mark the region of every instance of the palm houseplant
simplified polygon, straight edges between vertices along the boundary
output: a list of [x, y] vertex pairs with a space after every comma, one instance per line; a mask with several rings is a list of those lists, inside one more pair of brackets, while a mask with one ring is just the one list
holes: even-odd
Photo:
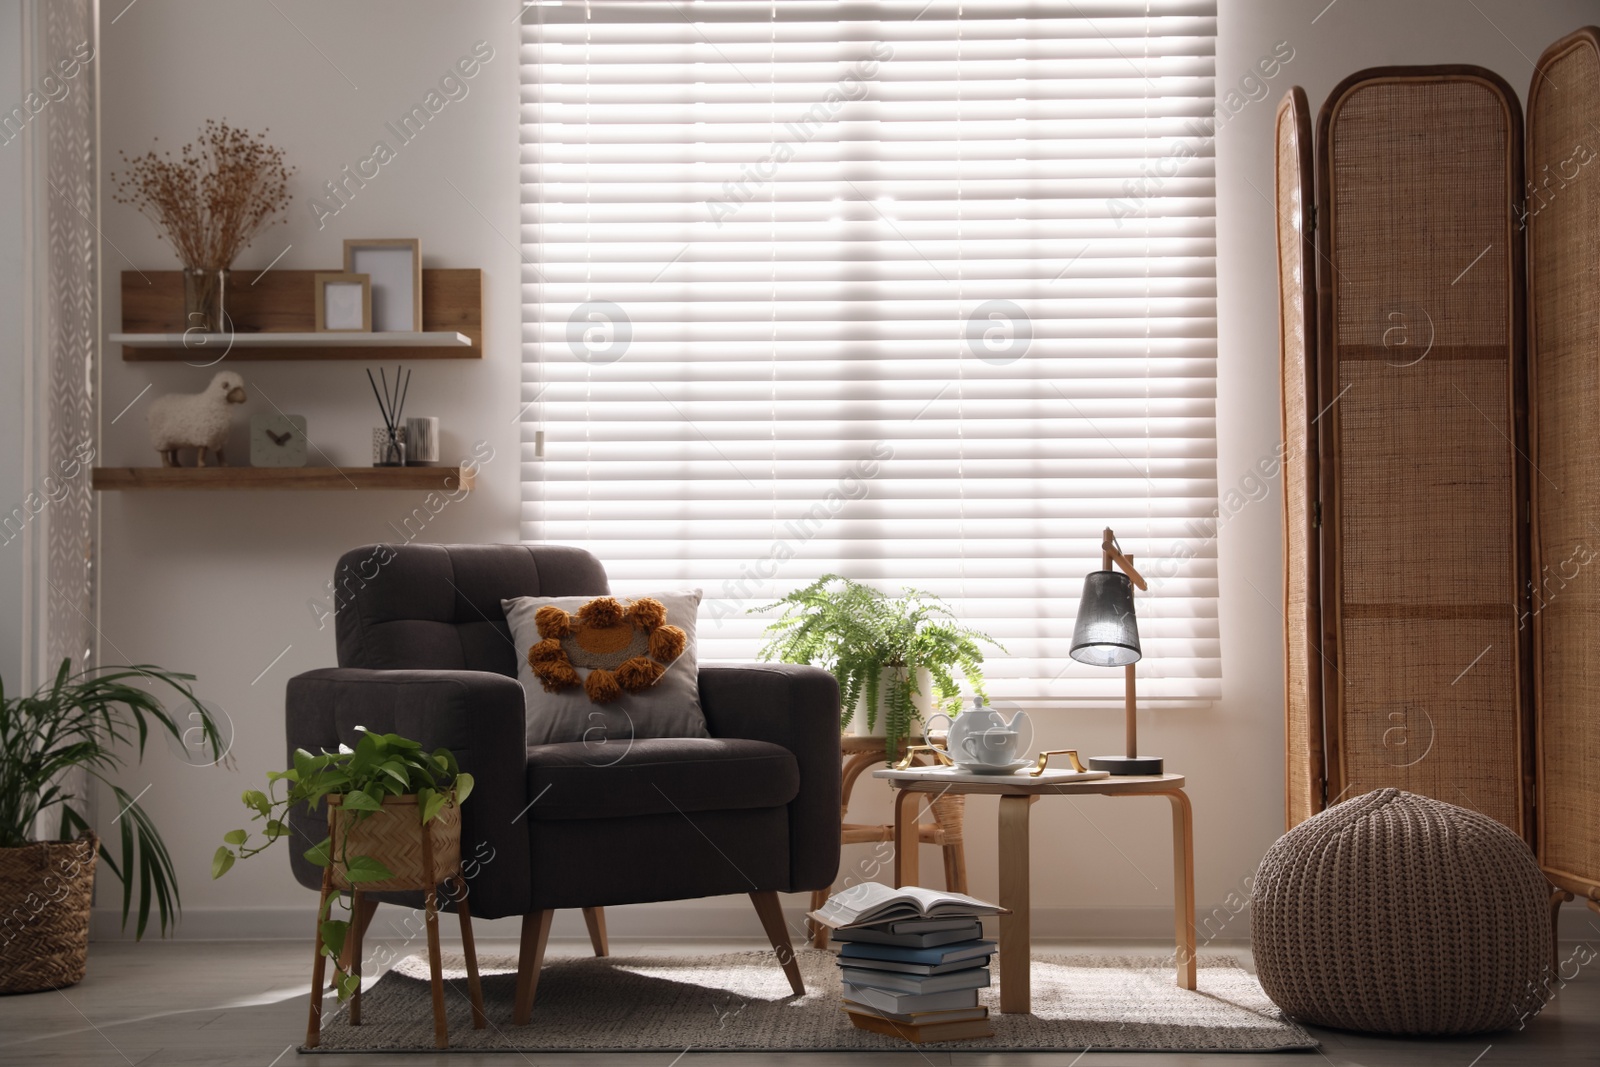
[[[325, 869], [323, 897], [318, 916], [318, 954], [332, 961], [339, 1001], [347, 999], [360, 985], [343, 950], [350, 933], [353, 892], [430, 888], [460, 866], [461, 805], [473, 789], [473, 776], [460, 770], [455, 756], [447, 747], [425, 752], [420, 743], [392, 733], [375, 733], [358, 726], [361, 735], [353, 749], [342, 744], [337, 752], [316, 754], [297, 749], [290, 769], [268, 773], [267, 790], [245, 790], [242, 801], [260, 827], [258, 838], [242, 828], [229, 831], [212, 859], [212, 878], [220, 878], [239, 860], [259, 854], [290, 833], [289, 812], [298, 803], [313, 812], [321, 802], [327, 802], [329, 835], [304, 852], [306, 858]], [[313, 1013], [320, 999], [314, 989]]]
[[841, 729], [849, 728], [859, 715], [868, 734], [882, 729], [887, 751], [895, 752], [902, 741], [913, 733], [913, 724], [935, 711], [959, 714], [961, 675], [979, 696], [984, 696], [981, 641], [1005, 651], [992, 637], [962, 625], [938, 596], [907, 587], [895, 596], [843, 576], [828, 574], [774, 602], [751, 610], [758, 613], [783, 608], [779, 618], [766, 628], [770, 638], [759, 654], [764, 659], [817, 665], [833, 673], [841, 688]]
[[[70, 659], [63, 661], [53, 680], [27, 696], [8, 695], [0, 681], [0, 994], [60, 988], [80, 981], [86, 971], [89, 911], [97, 858], [122, 882], [121, 914], [124, 927], [136, 908], [136, 937], [142, 938], [154, 910], [162, 935], [175, 923], [180, 907], [178, 880], [161, 834], [140, 806], [111, 776], [130, 762], [141, 761], [150, 735], [164, 733], [188, 750], [200, 749], [216, 762], [226, 755], [217, 723], [188, 687], [194, 676], [143, 665], [73, 671]], [[91, 829], [88, 789], [95, 780], [107, 788], [117, 813], [108, 825], [121, 843], [115, 857]], [[181, 725], [145, 683], [184, 701], [189, 709]], [[55, 839], [38, 840], [40, 829], [54, 820]]]

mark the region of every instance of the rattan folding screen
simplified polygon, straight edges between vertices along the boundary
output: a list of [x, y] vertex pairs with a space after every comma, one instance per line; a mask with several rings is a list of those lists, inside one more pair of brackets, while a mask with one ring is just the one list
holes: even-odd
[[1286, 810], [1290, 826], [1342, 798], [1390, 785], [1473, 808], [1512, 827], [1533, 843], [1553, 883], [1600, 900], [1600, 566], [1600, 472], [1600, 166], [1584, 169], [1600, 157], [1600, 37], [1586, 29], [1550, 46], [1533, 76], [1526, 140], [1517, 94], [1493, 72], [1466, 66], [1383, 68], [1357, 72], [1334, 89], [1318, 116], [1313, 154], [1306, 96], [1293, 89], [1278, 109], [1276, 168], [1284, 451]]

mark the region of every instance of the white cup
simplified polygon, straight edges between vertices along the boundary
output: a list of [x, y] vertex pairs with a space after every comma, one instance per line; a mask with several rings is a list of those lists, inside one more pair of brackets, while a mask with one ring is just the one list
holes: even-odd
[[977, 735], [962, 738], [958, 753], [952, 753], [958, 765], [965, 764], [988, 768], [1009, 767], [1017, 762], [1021, 741], [1020, 731], [1001, 729], [988, 729]]

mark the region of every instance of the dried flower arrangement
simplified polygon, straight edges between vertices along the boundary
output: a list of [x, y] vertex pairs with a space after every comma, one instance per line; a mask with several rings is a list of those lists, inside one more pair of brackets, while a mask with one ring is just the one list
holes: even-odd
[[192, 270], [227, 270], [242, 249], [273, 223], [290, 202], [287, 183], [294, 170], [285, 163], [283, 150], [268, 144], [264, 136], [214, 120], [206, 120], [197, 142], [181, 147], [178, 159], [153, 151], [132, 159], [121, 153], [128, 170], [114, 176], [117, 202], [136, 206], [172, 244], [184, 266]]

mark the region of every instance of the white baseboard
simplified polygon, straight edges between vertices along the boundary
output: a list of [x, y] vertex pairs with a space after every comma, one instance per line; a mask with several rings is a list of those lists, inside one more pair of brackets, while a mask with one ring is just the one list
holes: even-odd
[[[764, 939], [755, 911], [744, 898], [715, 898], [708, 900], [636, 905], [607, 908], [608, 933], [617, 940], [697, 940]], [[1173, 934], [1172, 909], [1154, 906], [1122, 907], [1042, 907], [1033, 909], [1033, 937], [1085, 940], [1170, 940]], [[186, 909], [174, 936], [178, 940], [218, 940], [309, 939], [314, 897], [309, 897], [306, 907]], [[1221, 906], [1197, 913], [1198, 943], [1248, 942], [1250, 935], [1249, 910], [1233, 914]], [[1561, 938], [1600, 944], [1600, 917], [1586, 909], [1569, 905], [1562, 911]], [[373, 937], [404, 938], [417, 928], [418, 921], [396, 906], [379, 909]], [[93, 940], [132, 939], [132, 932], [122, 933], [118, 909], [95, 909], [90, 922]], [[474, 921], [476, 937], [516, 939], [520, 931], [519, 917]], [[578, 910], [558, 912], [551, 935], [558, 939], [586, 940], [587, 934]], [[784, 911], [794, 937], [799, 939], [808, 902], [802, 895], [784, 896]], [[457, 926], [447, 918], [441, 932], [453, 938]]]

